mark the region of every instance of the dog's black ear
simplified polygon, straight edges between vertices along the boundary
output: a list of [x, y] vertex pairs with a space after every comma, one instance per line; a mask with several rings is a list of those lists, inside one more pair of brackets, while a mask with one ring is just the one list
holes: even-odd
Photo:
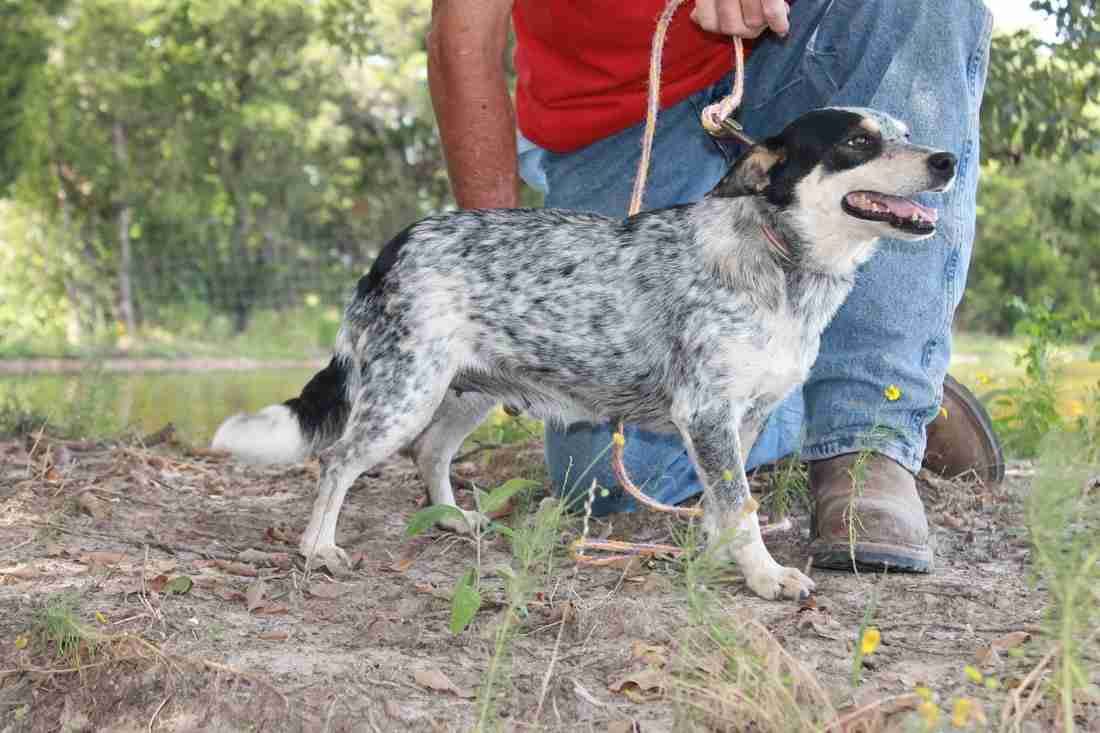
[[763, 192], [771, 181], [771, 175], [774, 169], [785, 160], [785, 152], [781, 146], [764, 142], [753, 146], [738, 159], [711, 192], [710, 196], [727, 197], [752, 196]]

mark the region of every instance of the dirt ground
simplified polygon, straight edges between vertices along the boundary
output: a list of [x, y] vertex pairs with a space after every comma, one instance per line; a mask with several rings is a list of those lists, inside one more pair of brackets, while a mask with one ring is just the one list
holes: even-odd
[[[0, 731], [158, 730], [308, 731], [472, 730], [478, 715], [477, 693], [491, 661], [505, 597], [498, 568], [512, 562], [509, 541], [497, 534], [480, 547], [483, 605], [472, 626], [457, 636], [449, 631], [451, 587], [479, 555], [474, 542], [435, 530], [406, 540], [405, 525], [424, 493], [409, 461], [396, 459], [358, 480], [343, 508], [338, 543], [361, 563], [348, 579], [314, 571], [306, 578], [294, 550], [311, 508], [318, 466], [253, 469], [178, 444], [169, 432], [141, 441], [95, 443], [23, 438], [0, 442]], [[996, 726], [1006, 697], [1050, 646], [1038, 631], [1047, 597], [1032, 579], [1019, 499], [1028, 488], [1030, 468], [1014, 464], [1001, 488], [927, 478], [920, 486], [934, 526], [937, 566], [931, 576], [863, 575], [812, 570], [819, 589], [812, 605], [759, 600], [735, 577], [719, 587], [723, 615], [758, 621], [793, 659], [815, 677], [853, 730], [890, 728], [915, 729], [918, 686], [928, 687], [948, 722], [955, 698], [970, 698]], [[564, 551], [580, 524], [572, 521], [561, 533], [559, 557], [523, 612], [493, 707], [493, 726], [506, 730], [664, 731], [690, 728], [684, 705], [651, 680], [679, 651], [688, 612], [680, 567], [670, 560], [576, 569]], [[536, 441], [483, 452], [455, 466], [456, 476], [491, 487], [510, 477], [541, 475], [541, 447]], [[670, 543], [683, 522], [646, 512], [592, 524], [592, 536]], [[86, 639], [64, 656], [42, 630], [46, 612], [69, 603]], [[796, 513], [794, 530], [767, 538], [779, 561], [801, 567], [806, 560], [807, 516]], [[851, 688], [854, 640], [872, 602], [871, 624], [881, 632], [881, 646], [865, 659], [860, 687]], [[1024, 729], [1046, 731], [1052, 705], [1041, 705]], [[1100, 730], [1100, 710], [1087, 704], [1078, 718], [1086, 730]], [[997, 690], [968, 678], [967, 664], [1001, 686]], [[519, 523], [533, 501], [518, 507], [504, 523]], [[739, 721], [711, 722], [710, 727], [738, 730]], [[850, 715], [865, 707], [874, 715]]]

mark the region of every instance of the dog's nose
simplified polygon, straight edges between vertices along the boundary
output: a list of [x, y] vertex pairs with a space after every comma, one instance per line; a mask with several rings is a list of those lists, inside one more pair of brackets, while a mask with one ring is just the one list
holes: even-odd
[[933, 172], [945, 179], [949, 179], [954, 175], [957, 161], [956, 156], [948, 152], [941, 152], [931, 155], [928, 159], [928, 165]]

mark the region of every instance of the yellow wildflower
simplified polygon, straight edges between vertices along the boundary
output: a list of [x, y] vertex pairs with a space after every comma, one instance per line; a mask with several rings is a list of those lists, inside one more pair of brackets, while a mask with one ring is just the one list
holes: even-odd
[[881, 640], [881, 635], [879, 630], [874, 627], [869, 627], [863, 633], [861, 641], [861, 650], [863, 655], [872, 655], [877, 649]]
[[914, 692], [920, 697], [923, 702], [931, 702], [933, 695], [932, 691], [927, 686], [920, 685], [915, 688]]
[[621, 448], [625, 446], [625, 436], [619, 432], [615, 432], [612, 437], [612, 443], [617, 447]]
[[946, 420], [949, 416], [948, 411], [946, 407], [941, 406], [939, 412], [940, 416], [941, 416]]
[[983, 684], [983, 675], [978, 669], [973, 666], [968, 664], [963, 669], [965, 676], [972, 682], [976, 684]]
[[976, 375], [976, 379], [979, 384], [983, 386], [988, 385], [992, 381], [989, 375], [985, 373], [979, 373]]
[[100, 611], [96, 611], [95, 616], [96, 620], [101, 624], [106, 625], [108, 621], [107, 617]]
[[722, 476], [724, 482], [733, 482], [734, 478], [732, 471], [728, 469], [725, 469]]
[[28, 637], [24, 635], [16, 636], [15, 645], [16, 649], [23, 649], [27, 646], [29, 642]]
[[899, 387], [893, 384], [886, 386], [883, 392], [886, 399], [891, 402], [896, 401], [901, 397], [902, 393]]
[[939, 720], [941, 710], [936, 704], [930, 701], [920, 703], [917, 709], [918, 714], [923, 718], [928, 729], [935, 728]]
[[959, 698], [954, 703], [951, 722], [953, 726], [957, 728], [964, 728], [970, 721], [973, 708], [973, 701], [968, 698]]

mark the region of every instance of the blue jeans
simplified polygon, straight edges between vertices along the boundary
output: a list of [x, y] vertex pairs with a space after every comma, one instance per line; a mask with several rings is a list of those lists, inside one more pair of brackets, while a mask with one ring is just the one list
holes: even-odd
[[[965, 284], [974, 234], [979, 155], [979, 109], [985, 81], [992, 16], [980, 0], [798, 0], [791, 8], [791, 31], [787, 39], [767, 38], [756, 45], [746, 66], [746, 95], [739, 117], [750, 137], [773, 135], [802, 113], [823, 106], [867, 106], [890, 113], [909, 124], [914, 142], [957, 153], [958, 179], [951, 193], [923, 201], [940, 209], [938, 235], [915, 246], [887, 241], [860, 271], [854, 291], [823, 335], [820, 353], [807, 382], [774, 411], [749, 455], [749, 469], [800, 451], [805, 460], [818, 460], [872, 448], [916, 473], [924, 457], [926, 426], [938, 413], [951, 347], [951, 322]], [[528, 183], [544, 192], [546, 206], [591, 211], [615, 217], [625, 216], [639, 156], [641, 124], [574, 152], [556, 155], [520, 138], [520, 173]], [[698, 123], [701, 109], [729, 92], [728, 78], [659, 113], [645, 208], [658, 208], [698, 200], [711, 189], [740, 151], [710, 137]], [[607, 459], [613, 426], [586, 424], [546, 429], [546, 457], [551, 479], [558, 490], [586, 490], [594, 477], [603, 489], [594, 507], [594, 514], [634, 510], [635, 502], [618, 488]], [[626, 428], [625, 463], [636, 483], [660, 500], [673, 505], [703, 491], [679, 437]], [[893, 402], [883, 395], [890, 384], [901, 392]]]

